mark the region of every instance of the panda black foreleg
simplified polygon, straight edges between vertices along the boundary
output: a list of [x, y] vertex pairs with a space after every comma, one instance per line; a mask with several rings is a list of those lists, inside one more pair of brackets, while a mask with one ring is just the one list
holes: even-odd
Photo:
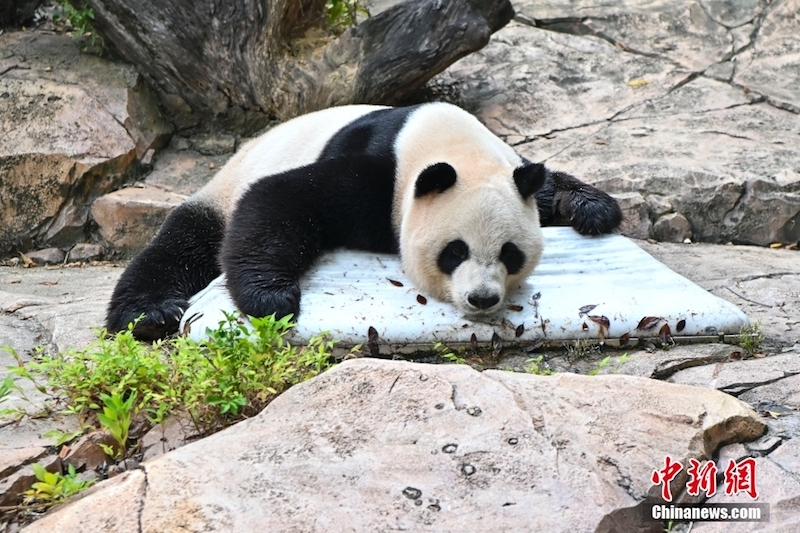
[[256, 181], [240, 199], [228, 225], [220, 257], [227, 280], [227, 288], [238, 308], [247, 315], [261, 317], [274, 314], [279, 318], [292, 313], [296, 319], [300, 311], [300, 278], [323, 251], [340, 247], [388, 253], [397, 251], [397, 244], [391, 223], [391, 216], [394, 182], [394, 162], [388, 157], [350, 156], [321, 161]]
[[291, 313], [296, 318], [299, 312], [300, 300], [299, 279], [321, 252], [321, 230], [308, 201], [310, 191], [304, 191], [296, 176], [297, 170], [284, 174], [266, 178], [255, 182], [239, 201], [227, 229], [220, 256], [220, 260], [227, 279], [227, 288], [239, 310], [250, 316], [263, 317], [274, 313], [278, 319]]
[[177, 332], [180, 319], [188, 304], [188, 298], [203, 288], [221, 273], [217, 258], [224, 230], [224, 219], [218, 211], [208, 206], [195, 202], [187, 202], [174, 209], [166, 219], [157, 235], [130, 263], [118, 281], [109, 304], [106, 322], [107, 331], [114, 332], [123, 330], [132, 322], [144, 315], [134, 328], [134, 335], [141, 340], [156, 340]]
[[622, 212], [616, 200], [606, 193], [565, 173], [549, 171], [545, 184], [535, 193], [540, 213], [540, 218], [542, 226], [567, 224], [583, 235], [599, 235], [611, 233], [618, 228], [622, 220]]

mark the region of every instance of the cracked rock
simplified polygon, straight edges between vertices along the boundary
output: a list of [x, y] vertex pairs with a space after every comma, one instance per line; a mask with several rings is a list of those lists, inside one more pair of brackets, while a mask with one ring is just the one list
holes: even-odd
[[[378, 531], [396, 528], [420, 531], [462, 531], [475, 529], [475, 516], [481, 516], [481, 530], [599, 531], [648, 497], [661, 492], [650, 480], [653, 469], [663, 463], [664, 456], [709, 459], [721, 443], [748, 441], [760, 436], [764, 428], [749, 406], [718, 392], [627, 376], [529, 375], [490, 370], [480, 373], [464, 365], [426, 365], [395, 361], [352, 359], [282, 394], [259, 415], [216, 434], [146, 462], [147, 488], [141, 509], [141, 531], [204, 530], [256, 532], [268, 523], [273, 530], [311, 530], [324, 518], [326, 531]], [[131, 507], [142, 498], [107, 482], [99, 484], [95, 492], [32, 525], [29, 531], [99, 531], [110, 507]], [[474, 417], [460, 405], [481, 408], [481, 417]], [[661, 531], [661, 524], [642, 524], [642, 531]], [[452, 454], [441, 452], [448, 444], [458, 443]], [[541, 509], [559, 509], [559, 513], [543, 513]]]

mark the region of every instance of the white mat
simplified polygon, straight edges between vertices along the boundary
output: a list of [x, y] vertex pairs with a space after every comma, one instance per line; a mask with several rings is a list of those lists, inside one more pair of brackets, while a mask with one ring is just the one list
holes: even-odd
[[[677, 340], [721, 340], [724, 335], [736, 334], [748, 321], [744, 313], [732, 304], [709, 293], [656, 260], [625, 237], [614, 235], [597, 238], [582, 237], [570, 228], [550, 227], [543, 229], [546, 242], [542, 262], [525, 282], [508, 296], [505, 309], [485, 322], [472, 322], [462, 317], [455, 308], [420, 293], [403, 274], [398, 256], [342, 251], [324, 255], [302, 281], [301, 315], [289, 339], [301, 343], [325, 330], [344, 347], [368, 343], [370, 327], [378, 333], [381, 353], [430, 350], [435, 341], [452, 347], [471, 344], [473, 335], [480, 345], [489, 344], [496, 333], [505, 346], [543, 342], [553, 345], [580, 339], [605, 341], [613, 345], [666, 334]], [[195, 296], [181, 323], [181, 331], [186, 331], [185, 322], [190, 321], [189, 337], [202, 340], [207, 328], [215, 328], [224, 318], [223, 311], [232, 312], [235, 308], [226, 290], [222, 276]]]

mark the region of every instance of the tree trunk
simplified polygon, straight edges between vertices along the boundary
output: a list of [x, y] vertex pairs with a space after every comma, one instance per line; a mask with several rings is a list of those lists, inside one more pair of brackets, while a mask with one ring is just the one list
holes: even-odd
[[[505, 25], [514, 14], [509, 0], [413, 0], [394, 6], [335, 37], [325, 29], [324, 0], [85, 0], [95, 13], [94, 28], [124, 59], [135, 65], [160, 95], [169, 117], [182, 130], [210, 127], [246, 132], [257, 130], [272, 119], [283, 120], [324, 107], [353, 103], [394, 103], [411, 93], [458, 59], [486, 45], [491, 34]], [[70, 0], [83, 6], [84, 0]]]

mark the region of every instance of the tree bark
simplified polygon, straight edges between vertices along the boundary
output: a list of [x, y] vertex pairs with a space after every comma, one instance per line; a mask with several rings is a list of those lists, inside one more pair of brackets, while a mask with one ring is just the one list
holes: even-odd
[[[243, 132], [255, 131], [272, 119], [283, 120], [324, 107], [353, 103], [391, 103], [401, 100], [458, 59], [486, 45], [491, 34], [504, 26], [515, 14], [509, 0], [413, 0], [394, 6], [337, 36], [321, 29], [325, 27], [324, 0], [85, 0], [95, 12], [94, 28], [124, 59], [135, 65], [159, 94], [170, 119], [182, 130], [212, 127]], [[83, 6], [84, 0], [70, 0]]]

